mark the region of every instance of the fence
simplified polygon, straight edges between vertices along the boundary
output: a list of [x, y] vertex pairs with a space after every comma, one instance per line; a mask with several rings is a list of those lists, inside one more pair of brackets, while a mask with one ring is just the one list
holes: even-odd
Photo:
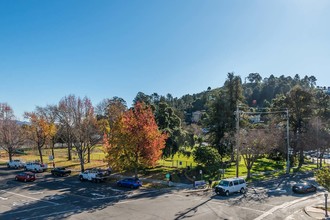
[[158, 165], [160, 165], [166, 167], [184, 168], [190, 167], [191, 168], [196, 167], [197, 165], [197, 163], [191, 161], [177, 160], [160, 160], [159, 162], [158, 160]]

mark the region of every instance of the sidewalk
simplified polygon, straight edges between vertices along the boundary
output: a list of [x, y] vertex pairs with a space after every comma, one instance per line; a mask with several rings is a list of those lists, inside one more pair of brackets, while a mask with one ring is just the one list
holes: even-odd
[[[139, 178], [142, 182], [148, 183], [152, 183], [164, 185], [171, 187], [179, 189], [188, 189], [193, 188], [193, 186], [192, 184], [188, 184], [173, 182], [170, 183], [170, 186], [169, 185], [168, 181], [162, 180], [153, 179], [140, 177]], [[124, 178], [129, 178], [129, 176], [120, 175], [120, 174], [115, 173], [111, 175], [111, 176], [119, 179]]]
[[[306, 214], [314, 219], [321, 220], [330, 220], [330, 217], [325, 218], [325, 211], [319, 208], [316, 207], [324, 207], [324, 204], [320, 204], [318, 205], [312, 206], [308, 206], [304, 208], [304, 210]], [[328, 212], [328, 215], [330, 215], [330, 212]]]

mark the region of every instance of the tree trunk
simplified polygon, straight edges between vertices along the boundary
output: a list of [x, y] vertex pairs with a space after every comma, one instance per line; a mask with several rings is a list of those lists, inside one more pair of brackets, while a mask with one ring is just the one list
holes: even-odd
[[89, 145], [88, 150], [88, 159], [87, 157], [88, 161], [86, 162], [90, 163], [90, 158], [91, 150]]
[[40, 158], [40, 162], [43, 163], [43, 162], [42, 149], [41, 151], [42, 147], [43, 146], [38, 146], [38, 149]]
[[136, 165], [134, 169], [135, 178], [138, 178], [138, 170]]
[[50, 149], [52, 150], [52, 155], [53, 159], [55, 159], [54, 150], [54, 148]]
[[81, 172], [84, 172], [84, 159], [82, 150], [80, 150], [82, 149], [78, 150], [78, 155], [80, 160]]
[[251, 168], [253, 167], [247, 167], [247, 179], [250, 179], [251, 177]]
[[55, 146], [55, 142], [53, 141], [52, 141], [52, 156], [54, 161], [55, 157], [54, 150]]
[[298, 168], [301, 168], [304, 162], [304, 153], [302, 147], [299, 151], [299, 163]]
[[68, 160], [71, 161], [72, 159], [71, 151], [72, 145], [71, 143], [68, 143]]
[[319, 163], [320, 161], [319, 168], [322, 168], [322, 165], [324, 152], [320, 152], [320, 155], [317, 156], [320, 158]]
[[11, 147], [9, 147], [8, 150], [9, 161], [11, 162], [12, 161], [13, 151]]

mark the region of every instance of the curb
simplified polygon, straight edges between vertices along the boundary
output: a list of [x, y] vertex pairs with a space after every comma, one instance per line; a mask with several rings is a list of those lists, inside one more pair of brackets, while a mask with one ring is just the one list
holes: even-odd
[[184, 192], [189, 193], [198, 192], [202, 192], [211, 191], [214, 189], [210, 188], [206, 188], [202, 189], [196, 189], [184, 190]]
[[[309, 211], [308, 211], [305, 209], [309, 207], [305, 207], [304, 210], [305, 214], [310, 217], [317, 220], [330, 220], [330, 217], [316, 217], [310, 214]], [[323, 211], [322, 214], [321, 213], [321, 211], [316, 213], [319, 213], [317, 215], [324, 215]]]

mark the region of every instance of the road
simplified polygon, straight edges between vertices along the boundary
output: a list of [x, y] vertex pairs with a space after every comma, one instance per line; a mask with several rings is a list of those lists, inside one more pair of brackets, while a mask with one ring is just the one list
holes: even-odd
[[114, 183], [102, 183], [80, 182], [76, 177], [54, 177], [47, 173], [37, 173], [37, 181], [30, 183], [17, 182], [13, 180], [18, 171], [0, 167], [0, 219], [167, 219], [226, 219], [231, 220], [242, 219], [246, 220], [277, 219], [285, 219], [289, 220], [296, 219], [311, 219], [302, 211], [304, 206], [317, 203], [323, 198], [319, 194], [297, 195], [291, 193], [291, 185], [301, 179], [314, 182], [312, 175], [289, 177], [261, 183], [249, 186], [249, 190], [245, 195], [235, 194], [225, 197], [215, 195], [213, 191], [200, 191], [180, 189], [171, 189], [155, 190], [145, 189], [133, 190], [116, 187]]

